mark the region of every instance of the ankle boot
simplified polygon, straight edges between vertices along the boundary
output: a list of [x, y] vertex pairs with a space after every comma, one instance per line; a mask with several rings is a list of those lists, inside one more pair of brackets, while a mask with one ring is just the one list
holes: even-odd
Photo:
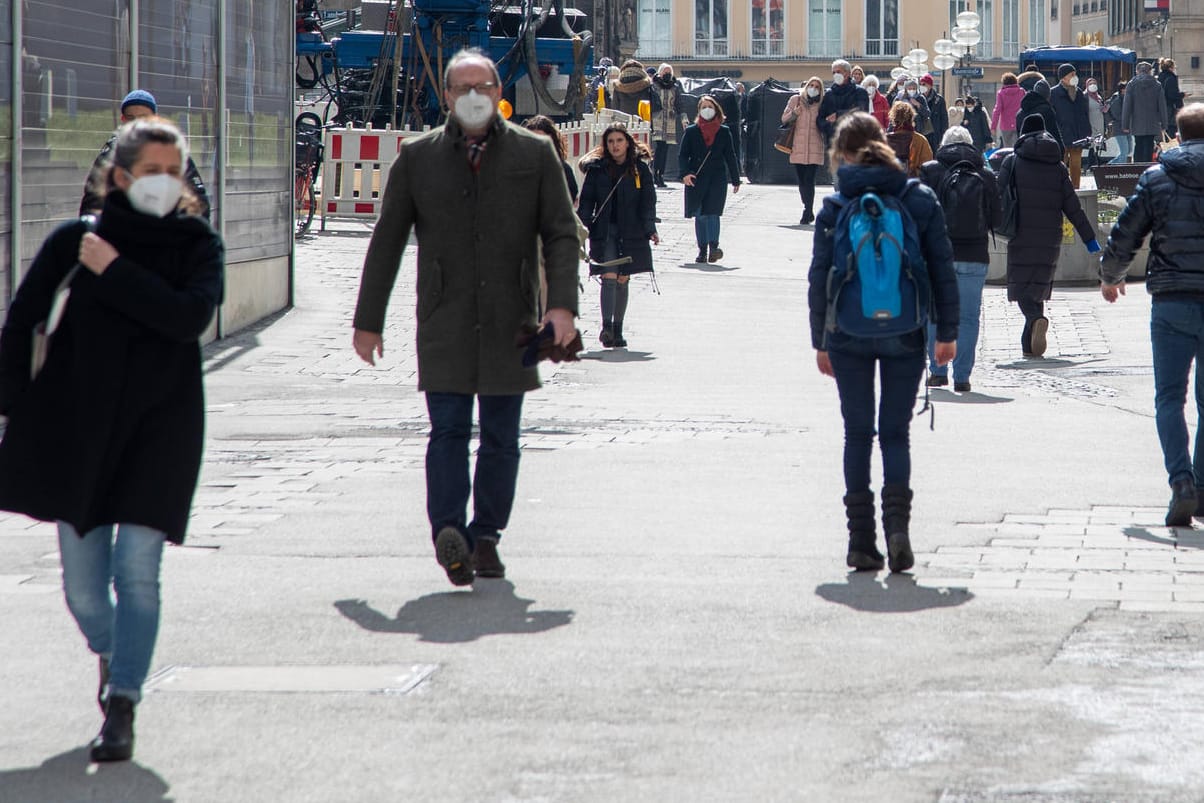
[[881, 570], [884, 566], [884, 556], [876, 549], [876, 534], [874, 496], [871, 490], [847, 494], [843, 499], [845, 505], [848, 524], [849, 538], [846, 565], [858, 570]]
[[134, 738], [134, 716], [135, 702], [130, 698], [118, 695], [110, 695], [107, 701], [105, 720], [100, 733], [91, 744], [90, 756], [92, 762], [112, 762], [129, 760], [133, 756]]
[[695, 262], [699, 264], [706, 264], [708, 261], [708, 248], [705, 244], [699, 247], [699, 251], [697, 256]]
[[613, 348], [627, 348], [627, 343], [622, 332], [622, 322], [616, 320], [613, 329]]
[[718, 242], [712, 242], [709, 247], [709, 262], [714, 263], [723, 258], [724, 253], [720, 247]]
[[108, 658], [101, 656], [99, 658], [99, 684], [97, 694], [97, 701], [102, 713], [105, 713], [105, 699], [110, 676], [110, 663]]
[[888, 553], [888, 562], [891, 572], [904, 572], [914, 567], [914, 557], [909, 540], [909, 523], [913, 493], [908, 487], [901, 485], [884, 485], [882, 493], [882, 510], [884, 529]]

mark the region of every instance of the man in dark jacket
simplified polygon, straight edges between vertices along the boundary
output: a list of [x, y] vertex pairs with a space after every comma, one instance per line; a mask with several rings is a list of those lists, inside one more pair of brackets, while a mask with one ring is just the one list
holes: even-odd
[[[104, 171], [111, 161], [110, 155], [117, 137], [115, 132], [100, 150], [89, 172], [80, 206], [80, 215], [99, 213], [104, 204], [103, 191]], [[124, 124], [141, 117], [151, 117], [157, 115], [157, 101], [150, 92], [142, 89], [135, 89], [126, 95], [120, 107], [120, 122]], [[205, 186], [194, 161], [188, 157], [184, 179], [187, 187], [200, 203], [199, 214], [209, 220], [211, 209]]]
[[1072, 222], [1090, 253], [1100, 251], [1093, 224], [1086, 215], [1070, 181], [1067, 169], [1061, 160], [1061, 149], [1051, 135], [1045, 131], [1043, 118], [1035, 113], [1024, 120], [1013, 153], [1004, 160], [999, 173], [999, 187], [1006, 187], [1014, 180], [1018, 209], [1018, 229], [1007, 245], [1007, 283], [1008, 301], [1016, 301], [1026, 321], [1020, 338], [1024, 357], [1041, 357], [1045, 352], [1049, 322], [1044, 315], [1044, 303], [1051, 298], [1053, 279], [1061, 248], [1063, 214]]
[[1169, 124], [1165, 93], [1162, 87], [1152, 75], [1152, 65], [1148, 62], [1139, 62], [1136, 68], [1136, 76], [1127, 84], [1125, 101], [1122, 116], [1122, 132], [1134, 136], [1134, 163], [1152, 163], [1155, 142], [1165, 131]]
[[1021, 106], [1016, 119], [1017, 132], [1022, 128], [1024, 120], [1032, 114], [1038, 114], [1043, 118], [1044, 130], [1055, 139], [1060, 148], [1065, 148], [1060, 136], [1056, 113], [1050, 102], [1051, 88], [1043, 78], [1034, 83], [1034, 88], [1025, 95], [1021, 102]]
[[[1191, 103], [1179, 112], [1178, 121], [1182, 146], [1163, 155], [1159, 164], [1145, 171], [1111, 231], [1101, 259], [1101, 293], [1111, 303], [1124, 292], [1127, 269], [1146, 236], [1152, 233], [1147, 269], [1146, 290], [1152, 295], [1151, 332], [1155, 386], [1156, 425], [1173, 494], [1165, 521], [1167, 526], [1190, 526], [1192, 517], [1204, 511], [1204, 442], [1197, 440], [1194, 457], [1190, 451], [1184, 407], [1189, 373], [1204, 341], [1204, 234], [1200, 226], [1200, 211], [1204, 206], [1204, 103]], [[1197, 363], [1197, 398], [1201, 387], [1201, 366]]]
[[919, 88], [920, 94], [926, 102], [930, 113], [929, 119], [932, 130], [926, 134], [934, 153], [938, 150], [945, 132], [949, 125], [948, 111], [945, 99], [935, 91], [933, 76], [926, 74], [919, 79]]
[[1055, 113], [1059, 128], [1060, 138], [1065, 150], [1065, 159], [1073, 187], [1077, 190], [1080, 186], [1082, 146], [1076, 147], [1074, 143], [1092, 135], [1088, 102], [1086, 95], [1078, 89], [1079, 78], [1073, 65], [1066, 63], [1058, 68], [1059, 84], [1051, 89], [1049, 99]]
[[841, 116], [854, 111], [869, 111], [869, 96], [865, 89], [855, 84], [851, 78], [852, 69], [849, 62], [841, 59], [832, 62], [832, 85], [824, 94], [818, 114], [817, 124], [826, 138], [830, 140], [835, 130], [835, 124]]
[[[431, 427], [426, 457], [427, 507], [438, 561], [454, 585], [469, 585], [475, 577], [504, 577], [496, 546], [511, 512], [518, 476], [520, 419], [524, 393], [540, 386], [536, 368], [526, 367], [514, 342], [519, 332], [535, 325], [540, 285], [540, 244], [547, 285], [545, 327], [550, 325], [554, 344], [569, 349], [576, 337], [578, 245], [577, 224], [561, 164], [549, 139], [502, 120], [497, 111], [502, 87], [495, 64], [481, 51], [468, 50], [455, 54], [446, 67], [444, 99], [451, 113], [446, 125], [405, 142], [391, 168], [380, 214], [366, 256], [354, 318], [353, 347], [369, 365], [382, 355], [385, 313], [411, 229], [418, 239], [416, 291], [418, 383], [425, 395]], [[478, 406], [481, 442], [471, 485], [468, 473], [474, 396]], [[466, 525], [466, 507], [472, 494], [474, 518]]]

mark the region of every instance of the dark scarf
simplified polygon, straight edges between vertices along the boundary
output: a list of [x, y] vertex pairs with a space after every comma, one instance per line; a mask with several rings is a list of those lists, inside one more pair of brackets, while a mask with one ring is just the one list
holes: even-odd
[[704, 140], [704, 143], [708, 148], [712, 146], [722, 123], [717, 115], [715, 118], [710, 121], [699, 119], [697, 123]]

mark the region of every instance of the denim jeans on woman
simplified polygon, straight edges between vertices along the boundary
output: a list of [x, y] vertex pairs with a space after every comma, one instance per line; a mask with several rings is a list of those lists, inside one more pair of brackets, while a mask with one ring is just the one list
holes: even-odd
[[695, 224], [696, 240], [700, 249], [712, 243], [718, 243], [720, 234], [720, 215], [704, 215], [700, 214], [695, 217]]
[[[909, 429], [918, 390], [924, 369], [925, 352], [924, 333], [919, 330], [911, 334], [894, 338], [857, 339], [833, 333], [828, 352], [837, 385], [845, 431], [844, 466], [846, 489], [848, 493], [870, 490], [871, 485], [871, 464], [877, 412], [877, 433], [882, 455], [884, 484], [910, 485], [910, 468]], [[881, 402], [875, 406], [875, 372], [880, 382]]]
[[71, 525], [59, 521], [58, 530], [66, 602], [92, 652], [110, 660], [109, 694], [140, 701], [142, 686], [149, 671], [158, 631], [160, 616], [159, 572], [165, 535], [156, 529], [134, 524], [106, 525], [92, 529], [81, 538]]
[[[433, 539], [444, 526], [455, 526], [464, 533], [471, 547], [481, 535], [499, 538], [509, 519], [515, 494], [520, 457], [519, 436], [523, 395], [478, 396], [480, 440], [475, 469], [471, 482], [469, 476], [469, 448], [472, 432], [473, 395], [465, 394], [427, 392], [426, 397], [431, 428], [426, 457], [427, 505]], [[466, 525], [466, 509], [471, 494], [473, 504], [473, 521]]]
[[1204, 428], [1197, 427], [1194, 449], [1189, 451], [1189, 435], [1185, 413], [1187, 385], [1194, 359], [1196, 363], [1195, 396], [1198, 422], [1204, 419], [1204, 371], [1201, 367], [1201, 359], [1204, 355], [1204, 302], [1173, 299], [1160, 300], [1155, 296], [1151, 314], [1151, 336], [1155, 389], [1156, 426], [1164, 457], [1164, 462], [1170, 484], [1180, 479], [1194, 479], [1196, 487], [1204, 487]]
[[[956, 356], [952, 363], [954, 382], [968, 382], [975, 362], [977, 342], [979, 336], [982, 295], [989, 267], [986, 263], [954, 261], [953, 266], [957, 277], [960, 313]], [[948, 368], [935, 363], [935, 345], [936, 325], [930, 322], [928, 329], [929, 372], [935, 376], [947, 376]]]
[[1114, 138], [1119, 151], [1118, 155], [1109, 162], [1109, 164], [1125, 164], [1129, 163], [1133, 149], [1133, 137], [1129, 134], [1115, 134]]

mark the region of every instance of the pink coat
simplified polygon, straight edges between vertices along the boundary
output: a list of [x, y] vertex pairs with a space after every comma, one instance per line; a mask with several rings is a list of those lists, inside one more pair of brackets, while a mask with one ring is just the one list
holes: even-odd
[[789, 160], [790, 164], [811, 164], [822, 165], [824, 161], [824, 138], [817, 125], [818, 114], [822, 95], [813, 103], [808, 103], [796, 93], [790, 98], [782, 115], [782, 122], [786, 123], [792, 115], [798, 114], [795, 124], [795, 134]]
[[1016, 131], [1016, 117], [1020, 109], [1021, 103], [1026, 93], [1024, 89], [1018, 85], [1003, 86], [998, 92], [989, 127], [994, 131]]

